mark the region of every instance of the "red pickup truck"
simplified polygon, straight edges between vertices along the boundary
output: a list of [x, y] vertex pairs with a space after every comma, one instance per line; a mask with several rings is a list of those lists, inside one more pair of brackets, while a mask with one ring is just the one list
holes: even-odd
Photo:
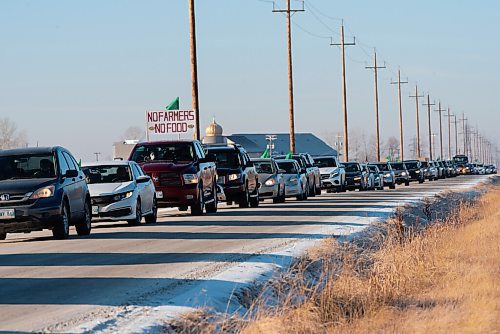
[[217, 172], [214, 160], [206, 156], [200, 142], [196, 140], [181, 140], [177, 141], [161, 141], [140, 143], [136, 144], [130, 155], [129, 160], [137, 162], [152, 179], [156, 190], [156, 199], [159, 207], [177, 207], [182, 211], [187, 211], [190, 206], [192, 215], [202, 215], [205, 209], [207, 213], [215, 213], [217, 209]]

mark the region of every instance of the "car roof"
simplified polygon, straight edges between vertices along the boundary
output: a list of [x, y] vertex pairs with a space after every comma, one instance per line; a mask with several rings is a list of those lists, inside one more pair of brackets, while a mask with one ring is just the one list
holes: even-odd
[[164, 144], [168, 144], [187, 143], [192, 143], [196, 141], [197, 140], [179, 139], [175, 140], [166, 140], [158, 141], [140, 142], [135, 145], [138, 146], [151, 146]]
[[292, 159], [276, 159], [275, 161], [278, 163], [282, 162], [297, 163], [296, 160]]
[[233, 151], [242, 150], [242, 148], [235, 146], [205, 146], [205, 148], [209, 151]]
[[108, 161], [88, 162], [84, 162], [82, 163], [82, 167], [86, 167], [105, 166], [126, 166], [131, 162], [127, 160], [115, 160], [113, 161]]
[[253, 162], [271, 162], [275, 160], [276, 159], [270, 158], [251, 158], [250, 160]]
[[0, 156], [21, 155], [23, 155], [28, 154], [26, 155], [35, 154], [50, 154], [57, 150], [60, 147], [27, 147], [25, 148], [20, 148], [4, 150], [0, 150]]

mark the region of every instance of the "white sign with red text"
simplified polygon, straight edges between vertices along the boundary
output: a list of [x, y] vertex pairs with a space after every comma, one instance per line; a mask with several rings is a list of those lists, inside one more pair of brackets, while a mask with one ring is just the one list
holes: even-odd
[[167, 110], [163, 111], [146, 111], [146, 123], [148, 136], [150, 135], [179, 135], [193, 133], [196, 127], [195, 120], [195, 110]]

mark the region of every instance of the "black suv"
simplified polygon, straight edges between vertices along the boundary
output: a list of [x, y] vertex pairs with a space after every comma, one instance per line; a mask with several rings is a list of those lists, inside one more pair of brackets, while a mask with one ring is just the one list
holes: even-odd
[[205, 146], [208, 156], [216, 162], [218, 179], [217, 183], [222, 186], [225, 194], [227, 203], [231, 204], [234, 202], [238, 203], [240, 207], [244, 208], [249, 207], [258, 207], [259, 203], [259, 187], [258, 174], [253, 164], [244, 148], [239, 145], [231, 145], [227, 146]]
[[75, 225], [78, 235], [88, 235], [91, 231], [91, 206], [90, 197], [84, 174], [69, 151], [61, 147], [53, 147], [51, 148], [28, 148], [0, 151], [0, 239], [5, 239], [7, 233], [25, 233], [45, 229], [51, 229], [54, 237], [58, 239], [68, 238], [70, 225]]
[[360, 191], [367, 190], [368, 185], [367, 182], [368, 175], [358, 162], [345, 162], [341, 164], [344, 166], [346, 175], [346, 186], [347, 190], [353, 190], [357, 189]]
[[408, 171], [410, 179], [410, 181], [417, 181], [420, 183], [424, 183], [425, 179], [425, 175], [424, 170], [420, 161], [418, 160], [406, 160], [408, 161], [404, 161], [404, 163]]

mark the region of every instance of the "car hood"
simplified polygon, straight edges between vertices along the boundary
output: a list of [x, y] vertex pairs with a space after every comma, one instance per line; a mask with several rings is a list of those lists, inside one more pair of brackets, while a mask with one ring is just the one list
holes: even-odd
[[338, 167], [324, 167], [319, 169], [321, 174], [330, 174], [336, 171], [340, 171], [340, 168]]
[[50, 179], [45, 178], [41, 179], [20, 179], [6, 180], [0, 181], [0, 194], [24, 194], [35, 191], [40, 188], [49, 185], [56, 183], [57, 179]]
[[298, 178], [296, 179], [300, 180], [300, 176], [296, 174], [283, 174], [283, 177], [285, 182], [289, 182], [291, 178]]
[[111, 183], [89, 184], [88, 186], [89, 190], [92, 197], [99, 196], [110, 195], [129, 191], [133, 191], [135, 182], [130, 180], [129, 182], [117, 183]]
[[186, 163], [160, 162], [156, 162], [154, 163], [142, 163], [141, 166], [142, 168], [146, 173], [151, 172], [164, 172], [169, 171], [174, 172], [178, 172], [178, 173], [186, 171], [187, 169], [191, 169], [194, 168], [194, 162]]

